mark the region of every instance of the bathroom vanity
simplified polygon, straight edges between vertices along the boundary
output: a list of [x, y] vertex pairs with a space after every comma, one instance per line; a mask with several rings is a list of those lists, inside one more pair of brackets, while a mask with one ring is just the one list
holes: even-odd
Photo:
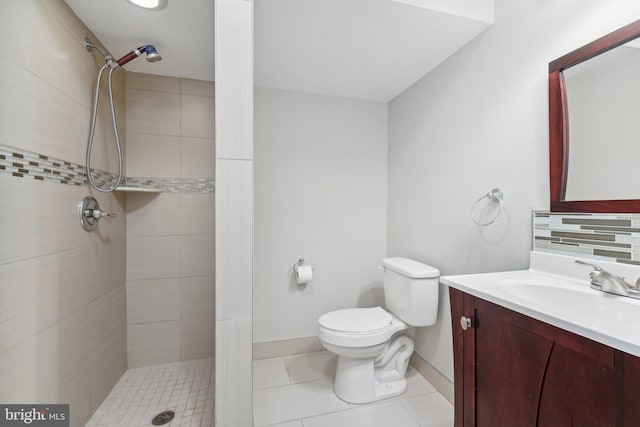
[[[640, 300], [591, 289], [589, 271], [573, 257], [533, 251], [529, 270], [441, 277], [441, 282], [449, 286], [453, 330], [456, 427], [599, 426], [640, 426]], [[625, 140], [635, 134], [626, 123], [628, 103], [621, 98], [608, 101], [596, 94], [615, 93], [614, 87], [619, 84], [621, 94], [628, 92], [623, 79], [611, 77], [611, 73], [633, 70], [619, 60], [639, 51], [634, 44], [640, 37], [640, 19], [549, 63], [550, 207], [552, 212], [598, 212], [610, 214], [640, 212], [640, 196], [635, 185], [626, 192], [617, 191], [619, 181], [610, 171], [627, 169], [618, 162], [608, 168], [603, 161], [603, 141], [608, 156], [617, 160], [628, 157], [623, 151]], [[626, 276], [633, 284], [640, 275], [640, 266], [626, 264], [631, 256], [614, 262], [599, 261], [606, 258], [616, 261], [617, 253], [599, 246], [603, 230], [616, 231], [615, 227], [591, 227], [586, 225], [578, 237], [594, 237], [583, 254], [619, 279]], [[613, 121], [592, 120], [587, 117], [600, 117], [599, 108], [604, 108]], [[569, 253], [568, 246], [551, 247], [553, 251]], [[637, 118], [633, 115], [627, 122], [637, 125]], [[591, 279], [597, 283], [598, 266]], [[616, 184], [604, 181], [611, 174]], [[593, 173], [594, 162], [598, 162], [598, 174]], [[594, 177], [596, 182], [585, 180], [586, 175]], [[630, 231], [625, 237], [636, 239]], [[605, 286], [610, 292], [616, 287]], [[610, 127], [600, 127], [604, 121]]]
[[[573, 266], [574, 258], [532, 252], [532, 269], [524, 271], [443, 277], [441, 281], [449, 286], [454, 342], [455, 426], [510, 426], [640, 426], [640, 323], [635, 322], [640, 316], [640, 302], [589, 288], [588, 270]], [[561, 275], [537, 269], [542, 264], [560, 263]]]

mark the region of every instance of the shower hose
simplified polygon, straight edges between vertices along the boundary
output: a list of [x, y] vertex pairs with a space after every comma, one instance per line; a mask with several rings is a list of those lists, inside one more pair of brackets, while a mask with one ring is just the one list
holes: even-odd
[[[122, 151], [118, 133], [114, 106], [112, 84], [112, 73], [117, 68], [107, 63], [100, 69], [97, 78], [96, 83], [94, 100], [87, 146], [85, 164], [87, 178], [90, 185], [99, 192], [111, 192], [117, 189], [120, 184], [122, 177]], [[96, 123], [97, 114], [101, 79], [103, 72], [109, 67], [108, 78], [107, 76], [110, 108], [113, 128], [118, 156], [118, 176], [114, 184], [108, 188], [101, 188], [95, 183], [91, 174], [90, 162]]]

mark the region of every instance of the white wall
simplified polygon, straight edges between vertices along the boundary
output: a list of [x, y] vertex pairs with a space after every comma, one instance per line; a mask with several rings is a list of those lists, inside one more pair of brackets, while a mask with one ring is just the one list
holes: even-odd
[[[548, 115], [547, 72], [548, 62], [598, 37], [640, 17], [640, 3], [627, 1], [569, 0], [558, 2], [531, 0], [497, 0], [495, 25], [389, 104], [389, 193], [388, 254], [406, 256], [437, 266], [445, 274], [522, 269], [528, 267], [528, 254], [531, 244], [531, 209], [548, 208]], [[453, 379], [452, 343], [447, 289], [441, 288], [441, 309], [437, 326], [416, 330], [416, 350], [448, 377]], [[482, 229], [472, 224], [469, 214], [474, 201], [493, 187], [501, 187], [505, 193], [505, 210], [495, 225]]]
[[[269, 89], [255, 88], [255, 214], [254, 343], [317, 335], [317, 319], [324, 312], [342, 308], [382, 304], [380, 261], [386, 254], [387, 104]], [[299, 287], [287, 273], [300, 256], [316, 268], [313, 283]]]

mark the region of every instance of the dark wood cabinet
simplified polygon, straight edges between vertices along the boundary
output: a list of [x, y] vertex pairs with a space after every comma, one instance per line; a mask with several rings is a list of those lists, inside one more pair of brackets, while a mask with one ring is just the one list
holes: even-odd
[[640, 426], [640, 358], [627, 354], [591, 340], [451, 288], [450, 295], [454, 341], [455, 393], [455, 427], [548, 427], [578, 426], [587, 427]]

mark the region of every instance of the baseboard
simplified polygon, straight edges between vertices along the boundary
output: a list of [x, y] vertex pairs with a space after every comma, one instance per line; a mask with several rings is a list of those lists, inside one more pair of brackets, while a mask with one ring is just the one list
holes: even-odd
[[321, 344], [317, 336], [313, 336], [311, 337], [307, 337], [288, 339], [284, 340], [253, 343], [253, 359], [256, 360], [298, 354], [323, 350]]
[[454, 404], [454, 384], [443, 374], [426, 360], [418, 353], [414, 351], [410, 359], [410, 365], [415, 369], [428, 381], [437, 389], [439, 393], [443, 395], [450, 403]]

